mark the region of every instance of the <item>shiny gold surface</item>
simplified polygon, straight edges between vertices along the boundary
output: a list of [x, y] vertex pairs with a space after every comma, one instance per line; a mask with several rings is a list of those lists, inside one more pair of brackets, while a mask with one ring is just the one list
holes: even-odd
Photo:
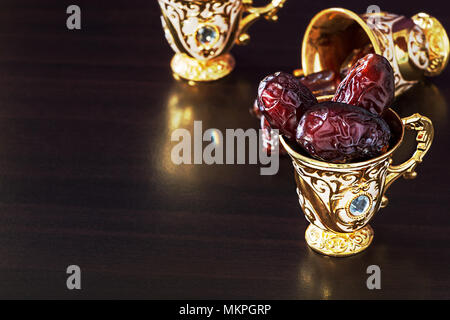
[[[309, 245], [315, 250], [323, 254], [333, 256], [345, 256], [355, 254], [367, 248], [370, 244], [373, 233], [367, 226], [374, 214], [382, 207], [387, 206], [387, 199], [384, 195], [388, 187], [399, 177], [412, 178], [416, 176], [414, 169], [419, 164], [430, 147], [433, 139], [433, 127], [431, 121], [427, 118], [418, 114], [402, 119], [392, 110], [388, 108], [385, 117], [390, 120], [391, 130], [397, 130], [397, 143], [381, 156], [363, 162], [340, 164], [328, 163], [316, 160], [297, 152], [280, 136], [281, 142], [291, 157], [295, 171], [295, 178], [300, 205], [307, 219], [316, 228], [307, 229], [306, 238]], [[392, 165], [392, 155], [402, 143], [405, 129], [416, 131], [417, 135], [416, 139], [417, 143], [416, 151], [410, 159], [399, 165]], [[355, 217], [349, 209], [349, 203], [361, 195], [368, 197], [369, 203], [368, 209]]]
[[424, 31], [426, 38], [428, 53], [430, 61], [425, 74], [431, 76], [438, 75], [444, 70], [448, 63], [450, 50], [449, 39], [445, 29], [437, 19], [425, 13], [420, 13], [413, 16], [412, 19], [416, 25], [417, 25]]
[[370, 43], [373, 43], [375, 53], [381, 54], [381, 50], [375, 36], [364, 20], [357, 14], [349, 10], [341, 8], [330, 8], [320, 12], [312, 18], [304, 34], [302, 45], [302, 64], [303, 70], [306, 75], [327, 69], [339, 71], [342, 62], [346, 59], [353, 49], [362, 47]]
[[309, 246], [315, 251], [329, 256], [338, 257], [343, 257], [356, 254], [368, 248], [372, 241], [374, 236], [373, 229], [368, 225], [357, 231], [350, 233], [337, 233], [323, 230], [310, 223], [305, 233], [305, 238]]
[[417, 113], [409, 117], [402, 119], [402, 122], [406, 129], [412, 130], [417, 132], [416, 136], [417, 148], [415, 152], [411, 158], [405, 162], [399, 165], [389, 165], [387, 172], [386, 181], [385, 183], [387, 188], [397, 179], [402, 176], [407, 179], [413, 179], [418, 175], [415, 171], [416, 166], [422, 162], [425, 155], [431, 146], [434, 136], [434, 129], [431, 120]]
[[[332, 8], [321, 11], [313, 17], [305, 32], [302, 44], [302, 67], [305, 75], [327, 69], [339, 72], [340, 66], [354, 49], [363, 47], [369, 44], [373, 46], [375, 53], [382, 55], [389, 60], [394, 71], [396, 91], [396, 95], [400, 95], [414, 85], [425, 75], [431, 76], [439, 74], [447, 65], [449, 53], [449, 39], [443, 27], [435, 18], [423, 13], [415, 15], [412, 20], [415, 24], [403, 16], [384, 12], [359, 15], [349, 10], [341, 8]], [[297, 69], [294, 73], [301, 73]], [[372, 20], [377, 22], [372, 24]]]
[[203, 61], [194, 59], [183, 53], [176, 53], [171, 62], [171, 67], [174, 73], [175, 78], [179, 77], [193, 81], [210, 81], [217, 80], [229, 74], [233, 69], [235, 65], [235, 59], [229, 54], [225, 54], [209, 60]]
[[[252, 7], [252, 0], [158, 0], [162, 12], [161, 19], [166, 38], [168, 42], [176, 54], [172, 61], [171, 66], [176, 79], [182, 78], [191, 81], [211, 81], [219, 79], [229, 74], [234, 69], [234, 58], [228, 53], [234, 44], [247, 44], [250, 38], [247, 32], [248, 29], [260, 16], [272, 21], [277, 21], [277, 12], [284, 4], [286, 0], [273, 0], [264, 7]], [[206, 28], [210, 33], [206, 40], [202, 42], [201, 35]]]

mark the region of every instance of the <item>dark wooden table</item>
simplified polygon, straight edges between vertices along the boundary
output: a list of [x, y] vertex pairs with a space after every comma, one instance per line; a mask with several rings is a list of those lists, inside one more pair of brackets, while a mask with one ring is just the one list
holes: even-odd
[[[279, 70], [290, 71], [300, 66], [300, 47], [303, 32], [314, 13], [334, 5], [332, 1], [288, 1], [276, 25], [262, 20], [251, 28], [251, 44], [232, 49], [238, 65], [229, 77], [218, 82], [191, 87], [173, 80], [169, 67], [172, 52], [164, 39], [156, 0], [114, 1], [73, 1], [82, 8], [82, 31], [68, 31], [66, 27], [66, 1], [1, 0], [0, 9], [0, 298], [255, 298], [259, 299], [450, 298], [449, 132], [450, 69], [410, 91], [395, 102], [395, 108], [403, 117], [418, 111], [434, 120], [436, 134], [431, 150], [419, 168], [417, 180], [396, 182], [389, 191], [390, 204], [374, 217], [375, 241], [366, 252], [350, 258], [332, 259], [315, 254], [305, 245], [304, 234], [307, 223], [298, 205], [291, 163], [286, 157], [281, 160], [278, 176], [260, 176], [258, 165], [208, 165], [176, 166], [170, 161], [170, 135], [175, 127], [191, 128], [193, 120], [203, 120], [203, 128], [258, 128], [258, 123], [248, 112], [259, 81], [264, 75]], [[430, 0], [425, 3], [417, 1], [379, 1], [383, 10], [408, 15], [423, 11], [436, 15], [450, 31], [450, 20], [440, 1]], [[66, 289], [66, 267], [72, 264], [80, 265], [82, 272], [82, 291]], [[382, 273], [382, 289], [369, 291], [366, 286], [366, 267], [373, 264], [379, 265]], [[367, 9], [360, 1], [349, 1], [345, 7], [361, 13]], [[407, 158], [412, 149], [412, 141], [399, 151], [399, 160]]]

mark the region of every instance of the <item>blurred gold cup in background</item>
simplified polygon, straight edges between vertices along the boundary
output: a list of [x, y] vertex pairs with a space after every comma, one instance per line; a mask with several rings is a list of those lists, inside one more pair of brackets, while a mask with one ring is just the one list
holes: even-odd
[[252, 0], [158, 0], [162, 14], [161, 19], [166, 38], [172, 48], [176, 53], [171, 62], [171, 66], [175, 79], [180, 78], [194, 82], [201, 81], [211, 81], [219, 79], [229, 74], [235, 66], [234, 58], [228, 53], [234, 44], [246, 44], [250, 38], [246, 31], [258, 18], [262, 17], [272, 21], [277, 21], [277, 12], [284, 4], [286, 0], [273, 0], [264, 7], [252, 7]]

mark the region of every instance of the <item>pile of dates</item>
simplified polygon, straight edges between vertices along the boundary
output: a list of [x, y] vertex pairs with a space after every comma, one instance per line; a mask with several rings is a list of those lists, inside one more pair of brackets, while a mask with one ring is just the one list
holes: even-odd
[[[387, 151], [391, 135], [390, 128], [381, 116], [385, 108], [389, 106], [394, 98], [394, 74], [389, 62], [382, 56], [370, 53], [361, 58], [345, 71], [346, 75], [339, 83], [331, 101], [318, 102], [312, 90], [299, 79], [290, 74], [279, 72], [268, 76], [261, 81], [258, 90], [258, 96], [256, 104], [261, 120], [262, 127], [270, 134], [270, 129], [277, 129], [285, 138], [296, 141], [301, 148], [312, 157], [319, 160], [334, 163], [345, 163], [366, 160], [380, 155]], [[323, 83], [334, 82], [335, 75], [326, 71], [312, 76], [320, 79], [324, 79]]]

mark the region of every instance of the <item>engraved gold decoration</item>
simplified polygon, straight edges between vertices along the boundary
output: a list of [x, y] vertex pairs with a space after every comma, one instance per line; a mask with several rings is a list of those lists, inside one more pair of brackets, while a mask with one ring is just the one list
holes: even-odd
[[311, 224], [306, 230], [305, 237], [308, 245], [315, 251], [329, 256], [340, 257], [349, 255], [353, 255], [362, 251], [370, 245], [374, 236], [372, 228], [368, 225], [357, 231], [350, 233], [336, 233], [323, 230]]
[[[388, 109], [386, 114], [395, 124], [398, 128], [398, 142], [383, 155], [363, 162], [340, 164], [329, 163], [316, 160], [296, 152], [281, 135], [280, 141], [292, 159], [295, 172], [295, 178], [299, 203], [307, 219], [312, 224], [308, 228], [305, 235], [308, 245], [316, 251], [329, 256], [346, 256], [355, 254], [367, 248], [371, 243], [373, 236], [373, 232], [368, 223], [376, 212], [381, 208], [386, 206], [388, 201], [385, 195], [387, 188], [397, 179], [402, 176], [410, 179], [416, 177], [415, 169], [431, 146], [434, 132], [431, 121], [427, 118], [418, 114], [402, 119], [392, 110]], [[401, 165], [392, 165], [392, 155], [402, 143], [405, 129], [416, 131], [417, 148], [412, 157]]]
[[261, 7], [252, 7], [252, 0], [158, 0], [162, 12], [161, 21], [167, 41], [175, 53], [171, 65], [175, 78], [180, 78], [195, 82], [200, 81], [211, 81], [219, 79], [227, 75], [233, 70], [235, 63], [229, 52], [234, 44], [246, 44], [250, 38], [246, 30], [259, 18], [263, 17], [268, 20], [277, 21], [276, 13], [284, 4], [286, 0], [272, 0], [268, 5]]
[[229, 74], [233, 69], [235, 65], [234, 59], [230, 54], [226, 54], [204, 61], [197, 60], [188, 56], [188, 55], [181, 53], [177, 53], [173, 58], [171, 62], [171, 67], [174, 73], [174, 77], [177, 79], [180, 77], [184, 79], [195, 79], [191, 81], [208, 81], [217, 80]]
[[389, 60], [394, 71], [396, 92], [396, 96], [400, 95], [419, 81], [424, 75], [433, 76], [441, 73], [448, 63], [449, 51], [449, 40], [446, 32], [438, 20], [424, 13], [419, 13], [410, 19], [403, 16], [385, 12], [377, 13], [370, 13], [359, 15], [349, 10], [341, 8], [332, 8], [321, 11], [313, 17], [305, 32], [302, 44], [302, 64], [303, 70], [294, 70], [294, 74], [308, 74], [328, 69], [338, 71], [341, 65], [353, 50], [371, 44], [376, 54], [382, 55]]
[[426, 75], [432, 76], [440, 74], [447, 65], [448, 63], [450, 47], [449, 43], [449, 39], [445, 30], [439, 21], [435, 18], [425, 13], [420, 13], [413, 16], [412, 19], [416, 25], [417, 25], [425, 32], [426, 41], [428, 44], [428, 54], [430, 58], [430, 62], [427, 68]]

